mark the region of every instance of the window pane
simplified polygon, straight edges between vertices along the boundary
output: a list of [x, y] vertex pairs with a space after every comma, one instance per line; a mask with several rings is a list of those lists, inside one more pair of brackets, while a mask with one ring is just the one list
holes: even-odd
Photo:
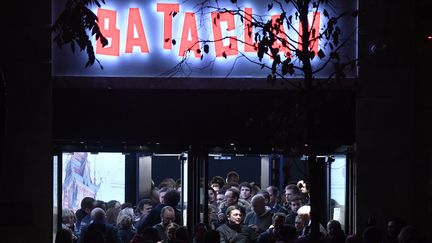
[[84, 197], [91, 197], [102, 201], [116, 200], [123, 203], [125, 199], [125, 156], [121, 153], [103, 153], [93, 154], [85, 152], [75, 152], [73, 153], [63, 153], [63, 171], [62, 175], [63, 187], [63, 196], [62, 207], [71, 209], [75, 211], [79, 209], [81, 201]]

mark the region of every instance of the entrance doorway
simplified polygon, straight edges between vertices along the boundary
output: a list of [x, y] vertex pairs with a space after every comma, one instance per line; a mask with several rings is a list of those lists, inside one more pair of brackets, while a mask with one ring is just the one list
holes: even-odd
[[[272, 186], [279, 188], [279, 201], [283, 203], [283, 194], [286, 184], [297, 184], [300, 180], [307, 184], [310, 179], [306, 156], [296, 156], [280, 154], [261, 154], [211, 153], [204, 151], [186, 150], [182, 152], [176, 151], [172, 153], [154, 153], [147, 151], [95, 151], [75, 152], [68, 149], [55, 154], [54, 159], [53, 215], [54, 219], [53, 233], [61, 226], [62, 219], [61, 215], [62, 209], [68, 208], [75, 211], [79, 209], [82, 198], [88, 196], [104, 202], [115, 200], [123, 204], [131, 204], [137, 214], [137, 204], [142, 199], [150, 199], [155, 204], [159, 203], [157, 197], [161, 188], [166, 187], [177, 190], [181, 197], [178, 208], [182, 213], [182, 225], [187, 226], [191, 235], [195, 226], [200, 223], [208, 225], [213, 210], [209, 210], [209, 204], [217, 205], [217, 191], [212, 189], [217, 178], [222, 179], [224, 185], [220, 185], [220, 189], [227, 187], [229, 174], [238, 174], [237, 187], [242, 183], [247, 183], [251, 185], [250, 195], [255, 194]], [[325, 207], [327, 211], [320, 220], [324, 227], [328, 220], [333, 219], [340, 221], [346, 232], [352, 232], [353, 228], [353, 192], [354, 188], [353, 179], [353, 171], [350, 161], [350, 154], [335, 154], [318, 156], [319, 160], [325, 164], [323, 174], [326, 183], [319, 185], [326, 196]], [[214, 198], [209, 195], [213, 190]]]

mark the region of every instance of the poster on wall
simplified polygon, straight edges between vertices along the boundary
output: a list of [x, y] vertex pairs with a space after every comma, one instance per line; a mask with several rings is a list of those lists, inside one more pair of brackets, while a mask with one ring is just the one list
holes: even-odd
[[[264, 35], [263, 30], [258, 24], [275, 23], [283, 18], [282, 24], [274, 34], [278, 40], [273, 46], [277, 45], [281, 61], [280, 66], [286, 59], [291, 66], [290, 77], [299, 79], [304, 74], [295, 67], [302, 65], [296, 56], [300, 47], [302, 32], [296, 6], [285, 2], [282, 9], [274, 1], [260, 0], [250, 1], [212, 0], [163, 0], [138, 1], [134, 0], [108, 0], [100, 6], [90, 6], [92, 12], [97, 16], [102, 34], [108, 39], [108, 45], [104, 46], [93, 37], [92, 41], [97, 60], [101, 63], [103, 69], [97, 63], [86, 68], [87, 52], [78, 52], [78, 46], [74, 53], [69, 46], [58, 47], [54, 43], [52, 53], [52, 76], [93, 77], [202, 78], [266, 78], [270, 72], [274, 59], [269, 55], [259, 56], [257, 44]], [[314, 54], [311, 60], [315, 78], [328, 78], [335, 70], [334, 62], [346, 63], [357, 58], [357, 20], [349, 14], [357, 8], [357, 1], [336, 0], [332, 2], [332, 6], [326, 8], [310, 4], [309, 21], [317, 38], [311, 42], [311, 50]], [[327, 41], [325, 37], [333, 18], [337, 18], [331, 28], [336, 28], [338, 40]], [[64, 9], [65, 5], [65, 1], [53, 1], [53, 21]], [[354, 64], [352, 69], [345, 71], [345, 76], [350, 79], [358, 74]], [[323, 66], [329, 60], [330, 65]]]
[[125, 156], [121, 153], [100, 153], [94, 154], [86, 152], [75, 152], [71, 153], [62, 153], [63, 168], [62, 179], [63, 183], [62, 196], [62, 207], [76, 210], [80, 208], [81, 200], [85, 197], [91, 197], [97, 200], [101, 200], [106, 202], [112, 200], [116, 200], [120, 202], [124, 202], [125, 188]]

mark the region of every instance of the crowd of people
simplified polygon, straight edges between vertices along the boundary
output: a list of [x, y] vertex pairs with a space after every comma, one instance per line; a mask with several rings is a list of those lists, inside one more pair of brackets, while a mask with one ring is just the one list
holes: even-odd
[[187, 228], [182, 223], [182, 211], [179, 205], [180, 200], [179, 183], [170, 178], [165, 179], [154, 189], [151, 197], [140, 200], [135, 207], [130, 203], [121, 203], [115, 200], [106, 202], [89, 197], [83, 198], [81, 202], [81, 208], [75, 212], [66, 208], [62, 209], [62, 226], [56, 234], [56, 242], [79, 243], [97, 243], [101, 242], [130, 243], [243, 243], [295, 243], [300, 242], [353, 243], [421, 243], [427, 241], [415, 227], [408, 225], [401, 219], [396, 218], [388, 220], [387, 229], [383, 230], [374, 225], [370, 225], [360, 234], [346, 235], [340, 222], [332, 219], [324, 226], [319, 223], [319, 237], [311, 237], [311, 223], [308, 182], [301, 180], [287, 185], [281, 190], [275, 186], [264, 188], [253, 182], [240, 182], [238, 172], [231, 171], [225, 177], [217, 176], [212, 178], [208, 185], [208, 222], [196, 225], [193, 234], [189, 235]]

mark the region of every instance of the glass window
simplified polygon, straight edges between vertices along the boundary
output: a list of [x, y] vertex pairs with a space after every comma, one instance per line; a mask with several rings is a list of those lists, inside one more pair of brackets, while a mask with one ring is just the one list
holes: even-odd
[[71, 209], [75, 211], [79, 209], [81, 201], [84, 197], [90, 197], [107, 202], [111, 200], [116, 200], [123, 203], [125, 199], [125, 155], [121, 153], [99, 153], [95, 154], [86, 152], [74, 152], [72, 153], [63, 153], [62, 157], [63, 165], [62, 182], [63, 180], [62, 197], [62, 207]]
[[346, 191], [346, 156], [342, 155], [335, 155], [337, 156], [332, 156], [334, 159], [330, 166], [330, 218], [336, 220], [340, 222], [343, 229], [345, 225], [345, 213]]

